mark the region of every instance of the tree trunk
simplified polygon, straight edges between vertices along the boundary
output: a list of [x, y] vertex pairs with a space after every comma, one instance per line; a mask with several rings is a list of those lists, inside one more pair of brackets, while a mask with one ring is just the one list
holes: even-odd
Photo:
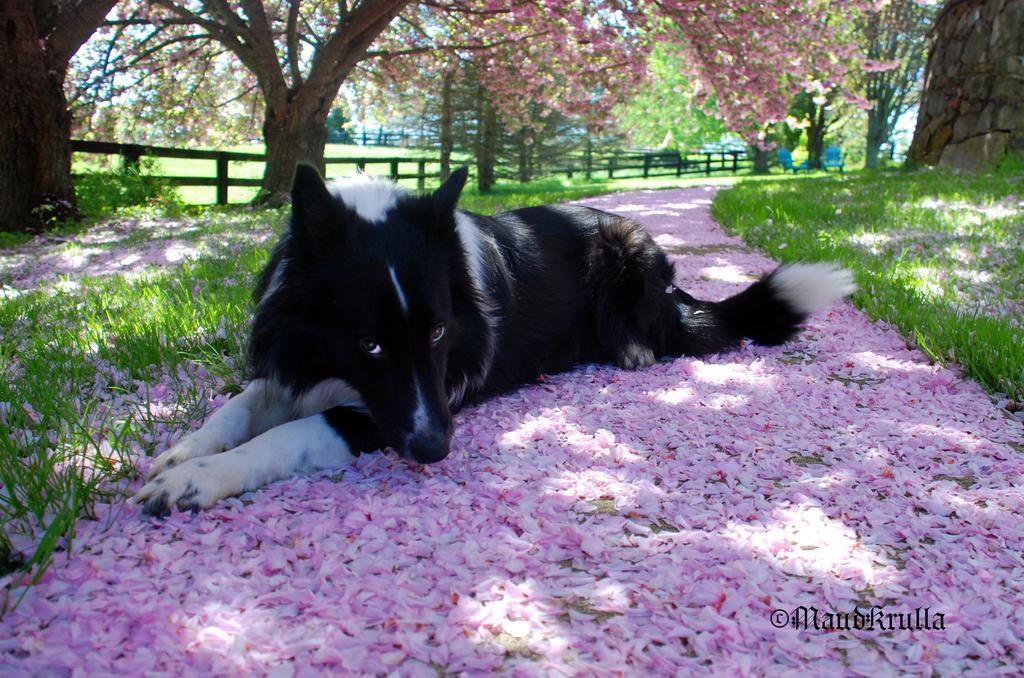
[[753, 169], [756, 174], [767, 174], [770, 170], [771, 152], [761, 149], [759, 145], [755, 144], [750, 146], [753, 156]]
[[530, 172], [532, 156], [531, 151], [531, 147], [527, 142], [527, 132], [524, 130], [518, 134], [518, 179], [520, 183], [528, 183], [531, 177]]
[[53, 68], [45, 49], [40, 49], [40, 40], [35, 18], [30, 10], [0, 15], [0, 25], [3, 29], [0, 41], [0, 104], [0, 231], [34, 231], [55, 220], [77, 215], [76, 201], [71, 179], [70, 118], [63, 92], [64, 68]]
[[290, 193], [296, 165], [301, 162], [312, 165], [325, 175], [324, 153], [327, 137], [326, 122], [333, 99], [323, 97], [308, 101], [296, 96], [282, 105], [278, 97], [268, 96], [263, 130], [266, 147], [266, 167], [259, 193], [254, 202], [261, 204], [278, 205], [287, 203]]
[[931, 164], [942, 164], [965, 170], [977, 170], [993, 164], [1009, 151], [1024, 151], [1024, 0], [948, 0], [935, 22], [916, 129], [909, 153], [910, 160]]
[[824, 150], [825, 124], [825, 106], [811, 105], [810, 125], [806, 128], [807, 140], [807, 149], [809, 165], [813, 168], [820, 168]]
[[591, 131], [588, 128], [587, 132], [585, 144], [584, 160], [585, 166], [585, 177], [588, 181], [592, 180], [593, 158], [593, 143]]
[[441, 96], [440, 137], [440, 178], [443, 183], [451, 174], [451, 156], [454, 144], [453, 139], [453, 110], [452, 93], [454, 76], [454, 72], [447, 72], [443, 77]]
[[877, 103], [868, 113], [868, 127], [866, 139], [866, 146], [865, 167], [869, 169], [878, 168], [878, 158], [881, 146], [887, 139], [887, 124], [888, 112], [882, 109]]
[[495, 108], [486, 98], [485, 94], [481, 93], [482, 98], [477, 149], [477, 170], [478, 190], [482, 193], [488, 192], [493, 186], [495, 182], [495, 167], [497, 136], [497, 121]]

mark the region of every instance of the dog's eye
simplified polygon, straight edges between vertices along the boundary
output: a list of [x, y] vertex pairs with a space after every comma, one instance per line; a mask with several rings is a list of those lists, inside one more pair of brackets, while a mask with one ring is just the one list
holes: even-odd
[[437, 344], [443, 337], [445, 333], [445, 325], [437, 325], [432, 331], [430, 339], [432, 344]]
[[375, 340], [368, 338], [363, 338], [359, 343], [362, 350], [369, 355], [377, 357], [383, 355], [383, 349]]

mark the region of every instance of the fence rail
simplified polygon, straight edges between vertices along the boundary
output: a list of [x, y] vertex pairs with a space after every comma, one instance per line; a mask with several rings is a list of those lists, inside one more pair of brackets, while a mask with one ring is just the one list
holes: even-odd
[[[126, 166], [137, 166], [143, 156], [153, 157], [212, 160], [216, 162], [216, 176], [202, 176], [153, 175], [153, 178], [176, 186], [216, 186], [216, 204], [223, 205], [228, 203], [228, 188], [233, 187], [258, 187], [262, 184], [261, 179], [230, 177], [230, 162], [266, 162], [266, 154], [225, 151], [196, 150], [146, 145], [96, 141], [72, 140], [71, 147], [73, 152], [92, 154], [120, 155]], [[383, 157], [327, 157], [324, 162], [329, 165], [352, 165], [361, 170], [373, 165], [388, 165], [388, 177], [395, 180], [416, 179], [420, 190], [424, 189], [426, 179], [439, 177], [440, 171], [427, 173], [427, 164], [438, 164], [435, 158]], [[400, 172], [402, 165], [416, 164], [417, 172]]]
[[647, 153], [615, 154], [599, 157], [580, 157], [571, 159], [570, 163], [555, 167], [551, 170], [557, 174], [564, 174], [570, 178], [579, 172], [589, 178], [598, 173], [606, 173], [608, 179], [627, 178], [623, 173], [639, 170], [638, 176], [645, 178], [664, 176], [674, 176], [679, 177], [689, 174], [704, 174], [709, 176], [716, 172], [728, 172], [734, 174], [753, 167], [753, 161], [749, 159], [745, 151], [726, 150], [722, 151], [661, 152]]
[[439, 147], [440, 145], [437, 134], [414, 130], [401, 129], [393, 131], [383, 127], [374, 128], [364, 127], [345, 130], [352, 143], [367, 146], [416, 147]]
[[[694, 174], [733, 173], [752, 168], [753, 162], [744, 151], [722, 150], [715, 151], [617, 153], [613, 154], [570, 157], [548, 165], [548, 174], [565, 174], [569, 179], [580, 173], [589, 179], [598, 174], [606, 174], [608, 179], [645, 178]], [[216, 187], [216, 204], [228, 204], [229, 187], [259, 187], [261, 179], [230, 177], [230, 162], [266, 162], [266, 154], [226, 151], [197, 150], [124, 143], [73, 140], [70, 145], [75, 153], [119, 155], [127, 166], [137, 166], [143, 156], [216, 161], [215, 176], [154, 175], [153, 178], [177, 186]], [[369, 165], [388, 165], [387, 176], [395, 180], [416, 179], [419, 190], [423, 190], [427, 179], [440, 179], [440, 163], [436, 158], [394, 157], [328, 157], [323, 160], [328, 165], [350, 165], [364, 172]], [[416, 172], [402, 172], [403, 166], [416, 165]], [[427, 172], [427, 165], [436, 165], [437, 171]]]

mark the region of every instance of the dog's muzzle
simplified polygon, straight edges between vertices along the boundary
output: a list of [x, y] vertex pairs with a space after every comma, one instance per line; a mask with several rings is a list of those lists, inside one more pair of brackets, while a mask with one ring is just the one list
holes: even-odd
[[402, 452], [402, 456], [421, 464], [431, 464], [444, 460], [450, 452], [450, 429], [446, 431], [436, 431], [416, 433], [409, 436]]

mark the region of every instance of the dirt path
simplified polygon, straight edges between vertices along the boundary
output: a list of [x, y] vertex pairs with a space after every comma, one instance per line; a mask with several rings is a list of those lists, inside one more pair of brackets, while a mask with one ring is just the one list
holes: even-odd
[[[0, 625], [0, 672], [48, 674], [75, 667], [91, 673], [269, 673], [280, 676], [342, 670], [424, 676], [490, 670], [531, 674], [706, 673], [766, 675], [799, 672], [887, 675], [899, 670], [928, 675], [1011, 672], [1024, 661], [1024, 497], [1020, 426], [1003, 418], [979, 386], [907, 349], [898, 335], [845, 304], [812, 318], [803, 337], [780, 349], [753, 348], [705, 360], [680, 359], [634, 373], [593, 366], [555, 377], [460, 414], [450, 460], [438, 466], [417, 469], [386, 455], [365, 455], [351, 470], [281, 482], [201, 514], [148, 522], [126, 508], [108, 532], [86, 520], [78, 533], [85, 552], [54, 565], [20, 608]], [[723, 233], [707, 211], [714, 188], [621, 194], [583, 201], [640, 219], [675, 256], [680, 286], [701, 297], [723, 298], [774, 264]], [[862, 611], [874, 629], [830, 631], [779, 626], [801, 606], [817, 608], [819, 627], [846, 623], [825, 613]]]

